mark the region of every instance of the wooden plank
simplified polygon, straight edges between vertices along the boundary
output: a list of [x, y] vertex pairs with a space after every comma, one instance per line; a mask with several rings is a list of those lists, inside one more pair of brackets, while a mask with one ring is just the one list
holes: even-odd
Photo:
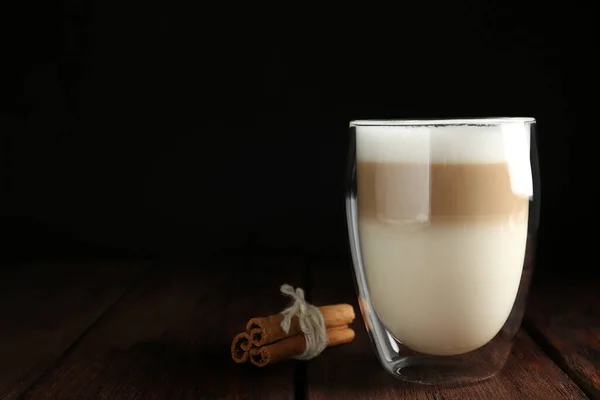
[[561, 368], [593, 399], [600, 399], [600, 285], [594, 281], [582, 282], [566, 282], [544, 282], [533, 288], [529, 298], [525, 324], [529, 331]]
[[27, 394], [26, 399], [144, 399], [235, 399], [239, 398], [290, 399], [294, 397], [294, 362], [283, 363], [273, 367], [257, 368], [250, 364], [236, 364], [231, 360], [230, 347], [232, 338], [243, 329], [249, 318], [278, 312], [288, 304], [278, 290], [282, 283], [303, 285], [304, 272], [301, 266], [275, 260], [254, 260], [250, 262], [235, 258], [215, 260], [208, 261], [200, 267], [179, 267], [169, 266], [153, 272], [142, 285], [127, 296], [80, 341], [74, 350]]
[[[538, 399], [542, 400], [563, 399], [583, 399], [587, 398], [581, 391], [542, 351], [524, 331], [519, 334], [512, 353], [504, 369], [497, 376], [473, 385], [458, 387], [443, 387], [412, 384], [395, 379], [379, 365], [363, 324], [360, 314], [353, 325], [356, 331], [356, 340], [351, 344], [329, 349], [317, 358], [307, 363], [308, 399], [315, 399], [459, 399]], [[340, 266], [330, 265], [317, 265], [311, 269], [311, 300], [318, 305], [327, 303], [350, 302], [358, 309], [352, 278], [352, 270], [348, 262]]]
[[15, 399], [48, 369], [85, 331], [95, 321], [130, 288], [135, 281], [139, 280], [147, 266], [140, 264], [114, 263], [83, 264], [27, 265], [10, 268], [0, 273], [0, 399], [8, 400]]

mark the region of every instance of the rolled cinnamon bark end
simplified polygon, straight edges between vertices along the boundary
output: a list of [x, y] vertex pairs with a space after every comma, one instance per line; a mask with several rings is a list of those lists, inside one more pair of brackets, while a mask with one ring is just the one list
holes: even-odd
[[259, 367], [263, 367], [269, 364], [271, 360], [270, 359], [270, 355], [269, 351], [265, 348], [254, 348], [249, 351], [249, 358], [251, 363]]
[[259, 347], [265, 344], [267, 338], [264, 334], [264, 330], [261, 328], [255, 328], [251, 330], [250, 331], [249, 335], [252, 345]]
[[248, 356], [249, 350], [253, 347], [249, 336], [246, 332], [242, 332], [234, 337], [231, 347], [231, 351], [232, 359], [237, 363], [243, 363], [248, 360]]
[[[246, 331], [251, 334], [251, 341], [254, 346], [262, 346], [279, 340], [287, 336], [281, 327], [281, 323], [284, 317], [282, 314], [275, 314], [267, 317], [251, 318], [246, 325]], [[291, 328], [289, 334], [289, 336], [299, 333], [297, 332], [293, 333]]]
[[[267, 317], [257, 318], [253, 318], [249, 320], [246, 326], [246, 330], [249, 334], [253, 345], [258, 347], [270, 344], [278, 341], [287, 337], [292, 337], [301, 333], [300, 325], [297, 317], [293, 317], [291, 323], [289, 332], [285, 333], [281, 327], [281, 323], [284, 318], [282, 314], [275, 314]], [[353, 307], [348, 304], [338, 304], [319, 307], [324, 319], [326, 329], [351, 324], [355, 318], [355, 313]]]

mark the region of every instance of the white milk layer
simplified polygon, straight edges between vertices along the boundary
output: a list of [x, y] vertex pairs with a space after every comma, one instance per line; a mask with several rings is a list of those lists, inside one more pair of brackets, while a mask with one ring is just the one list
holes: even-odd
[[505, 323], [513, 306], [520, 283], [524, 258], [527, 230], [527, 221], [505, 223], [501, 225], [486, 223], [468, 223], [453, 225], [440, 224], [427, 227], [406, 226], [383, 223], [373, 218], [359, 218], [360, 243], [367, 281], [374, 307], [380, 319], [393, 336], [406, 346], [419, 352], [437, 355], [453, 355], [465, 353], [479, 348], [492, 340]]

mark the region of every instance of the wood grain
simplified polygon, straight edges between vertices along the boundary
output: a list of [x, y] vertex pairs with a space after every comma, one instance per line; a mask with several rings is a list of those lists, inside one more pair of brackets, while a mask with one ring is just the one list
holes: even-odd
[[531, 333], [551, 356], [584, 391], [591, 399], [600, 399], [600, 285], [590, 280], [589, 282], [545, 282], [533, 288], [529, 300], [526, 316], [525, 325]]
[[[308, 399], [315, 399], [449, 399], [511, 399], [537, 399], [541, 400], [566, 399], [583, 399], [587, 398], [584, 394], [542, 351], [524, 331], [519, 334], [512, 353], [504, 369], [495, 377], [474, 385], [458, 387], [429, 386], [410, 384], [396, 379], [389, 375], [379, 364], [363, 324], [362, 318], [359, 312], [354, 326], [356, 338], [353, 343], [329, 349], [317, 358], [307, 363]], [[349, 262], [342, 265], [331, 263], [327, 265], [317, 264], [311, 268], [311, 287], [310, 298], [317, 304], [344, 302], [349, 302], [358, 308], [352, 280], [352, 268]]]
[[275, 399], [290, 399], [294, 397], [294, 362], [284, 362], [274, 367], [258, 368], [248, 364], [236, 364], [231, 360], [230, 347], [232, 338], [244, 328], [248, 318], [259, 315], [267, 315], [282, 310], [287, 304], [287, 299], [278, 292], [282, 283], [302, 285], [303, 271], [301, 266], [294, 267], [277, 260], [246, 261], [236, 258], [207, 261], [202, 267], [179, 267], [169, 266], [155, 271], [136, 289], [127, 296], [86, 335], [69, 355], [25, 395], [26, 399], [144, 399], [236, 399], [240, 398]]
[[0, 399], [8, 400], [15, 399], [48, 369], [86, 330], [95, 321], [132, 286], [135, 281], [140, 279], [146, 268], [144, 264], [106, 263], [83, 264], [29, 265], [16, 267], [0, 272]]

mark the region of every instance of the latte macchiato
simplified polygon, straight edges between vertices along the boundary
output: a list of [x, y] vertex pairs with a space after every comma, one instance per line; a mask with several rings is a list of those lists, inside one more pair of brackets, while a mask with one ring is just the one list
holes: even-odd
[[528, 209], [532, 186], [529, 158], [529, 138], [518, 123], [501, 125], [401, 126], [358, 126], [356, 132], [358, 224], [362, 257], [368, 286], [375, 311], [386, 328], [400, 343], [418, 352], [436, 355], [457, 355], [478, 349], [492, 340], [504, 325], [514, 304], [522, 274], [528, 225]]

